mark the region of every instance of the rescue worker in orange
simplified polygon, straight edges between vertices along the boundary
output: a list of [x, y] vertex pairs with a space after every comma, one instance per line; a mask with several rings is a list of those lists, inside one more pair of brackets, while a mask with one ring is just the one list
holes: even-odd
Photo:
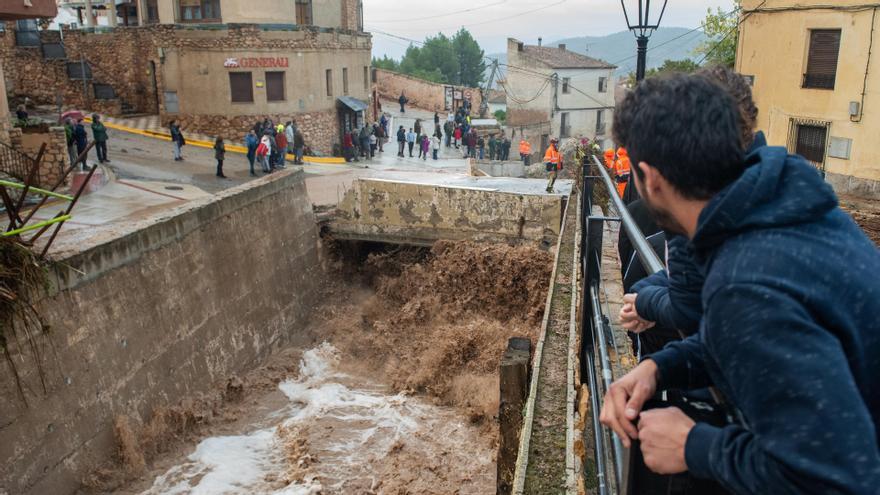
[[557, 177], [558, 171], [562, 169], [563, 164], [561, 155], [558, 149], [558, 141], [556, 138], [552, 138], [544, 156], [544, 161], [546, 169], [549, 175], [549, 181], [546, 191], [551, 194], [554, 190], [553, 188]]
[[526, 140], [522, 139], [519, 144], [519, 151], [521, 159], [524, 165], [528, 167], [530, 164], [531, 147], [530, 143]]
[[615, 153], [613, 149], [610, 148], [605, 150], [604, 155], [604, 163], [607, 169], [611, 172], [614, 168], [615, 160]]
[[626, 150], [622, 147], [620, 147], [617, 152], [618, 157], [614, 164], [615, 178], [618, 192], [620, 197], [623, 198], [625, 189], [630, 177], [631, 164]]

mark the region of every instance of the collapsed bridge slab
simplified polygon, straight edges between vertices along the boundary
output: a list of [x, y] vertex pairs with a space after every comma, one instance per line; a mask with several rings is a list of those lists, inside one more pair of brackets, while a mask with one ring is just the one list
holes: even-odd
[[571, 186], [570, 181], [558, 181], [555, 193], [545, 193], [546, 180], [453, 176], [438, 178], [384, 179], [362, 178], [354, 181], [325, 227], [336, 239], [361, 240], [420, 245], [429, 245], [438, 240], [465, 240], [538, 245], [546, 248], [554, 244], [559, 234], [563, 212]]

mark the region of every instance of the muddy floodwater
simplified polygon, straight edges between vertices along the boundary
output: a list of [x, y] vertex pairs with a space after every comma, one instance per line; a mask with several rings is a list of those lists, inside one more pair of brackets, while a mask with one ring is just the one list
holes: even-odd
[[491, 448], [473, 440], [479, 433], [476, 427], [466, 423], [460, 412], [448, 407], [437, 406], [422, 398], [393, 393], [389, 388], [373, 382], [369, 376], [353, 376], [339, 370], [340, 352], [327, 343], [303, 353], [298, 377], [280, 382], [279, 387], [287, 402], [272, 412], [258, 412], [257, 417], [247, 418], [238, 434], [206, 437], [189, 453], [175, 462], [174, 466], [157, 476], [144, 495], [249, 493], [254, 494], [380, 493], [489, 493], [494, 491], [494, 454]]

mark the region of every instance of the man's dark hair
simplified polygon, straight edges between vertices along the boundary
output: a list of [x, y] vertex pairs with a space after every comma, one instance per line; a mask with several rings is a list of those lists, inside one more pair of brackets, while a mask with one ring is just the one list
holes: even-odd
[[696, 74], [707, 78], [723, 87], [734, 100], [737, 106], [741, 120], [740, 125], [741, 143], [744, 149], [748, 150], [754, 139], [754, 134], [757, 123], [758, 110], [753, 99], [751, 87], [745, 77], [729, 68], [717, 65], [698, 70]]
[[703, 77], [677, 74], [665, 77], [654, 77], [643, 81], [626, 96], [615, 111], [613, 131], [615, 140], [625, 147], [631, 159], [632, 168], [641, 180], [644, 176], [638, 164], [643, 161], [655, 168], [684, 197], [692, 199], [708, 199], [738, 178], [745, 169], [744, 154], [741, 144], [739, 112], [732, 98], [723, 88]]

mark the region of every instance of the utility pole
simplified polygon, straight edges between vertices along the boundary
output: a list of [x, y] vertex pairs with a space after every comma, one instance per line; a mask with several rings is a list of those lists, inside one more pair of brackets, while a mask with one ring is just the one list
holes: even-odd
[[488, 103], [489, 91], [494, 80], [499, 64], [497, 59], [494, 59], [491, 67], [492, 69], [489, 77], [485, 85], [485, 89], [481, 87], [481, 97], [480, 114], [481, 118], [486, 118], [488, 115]]

